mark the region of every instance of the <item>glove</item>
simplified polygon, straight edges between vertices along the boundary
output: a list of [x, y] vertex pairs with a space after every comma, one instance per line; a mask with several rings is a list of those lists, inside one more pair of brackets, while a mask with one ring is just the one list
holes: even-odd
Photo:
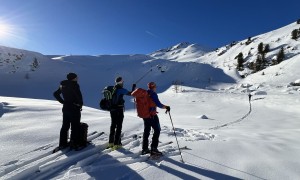
[[170, 106], [166, 106], [166, 111], [169, 112], [170, 112]]
[[133, 84], [132, 87], [132, 91], [134, 91], [136, 87], [136, 84]]

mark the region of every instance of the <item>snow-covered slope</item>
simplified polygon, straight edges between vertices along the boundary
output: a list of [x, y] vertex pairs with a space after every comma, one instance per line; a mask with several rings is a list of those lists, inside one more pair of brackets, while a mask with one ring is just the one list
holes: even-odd
[[[160, 59], [166, 59], [179, 62], [194, 62], [204, 64], [208, 64], [216, 68], [222, 69], [225, 73], [240, 83], [254, 83], [287, 84], [300, 77], [300, 71], [295, 70], [298, 66], [300, 55], [300, 38], [297, 40], [292, 39], [292, 31], [296, 29], [300, 30], [300, 24], [294, 22], [286, 26], [260, 35], [259, 35], [242, 40], [233, 42], [223, 47], [218, 48], [214, 52], [210, 49], [201, 47], [196, 44], [185, 43], [181, 43], [174, 46], [156, 51], [150, 54], [150, 56]], [[258, 46], [262, 42], [264, 48], [267, 44], [269, 46], [269, 50], [265, 55], [268, 67], [257, 72], [250, 67], [252, 62], [255, 64], [258, 54]], [[285, 58], [283, 62], [277, 65], [272, 65], [274, 60], [276, 60], [278, 54], [281, 48], [283, 48], [285, 54]], [[243, 65], [244, 71], [237, 71], [237, 57], [239, 53], [243, 54], [244, 61]], [[244, 80], [241, 76], [246, 77]]]
[[[90, 133], [104, 130], [105, 134], [93, 140], [93, 144], [78, 152], [74, 151], [67, 152], [63, 151], [51, 154], [58, 141], [61, 122], [61, 106], [58, 102], [46, 100], [39, 100], [20, 98], [0, 97], [0, 129], [1, 133], [0, 140], [1, 151], [0, 168], [0, 179], [154, 179], [277, 179], [298, 179], [300, 133], [299, 132], [299, 95], [296, 90], [291, 94], [280, 93], [285, 87], [273, 90], [274, 94], [262, 93], [265, 89], [261, 87], [261, 93], [253, 96], [249, 104], [247, 93], [241, 93], [241, 86], [223, 91], [212, 91], [195, 88], [183, 87], [185, 92], [175, 93], [172, 88], [158, 95], [162, 102], [171, 106], [171, 115], [180, 147], [188, 147], [181, 149], [184, 163], [181, 160], [169, 115], [164, 114], [163, 110], [159, 110], [160, 123], [162, 128], [159, 149], [166, 155], [160, 160], [156, 161], [148, 160], [147, 156], [140, 156], [142, 139], [143, 121], [136, 116], [135, 110], [126, 109], [123, 127], [124, 136], [122, 142], [125, 148], [117, 151], [105, 150], [107, 145], [110, 122], [110, 113], [83, 106], [82, 121], [88, 123]], [[133, 138], [135, 133], [138, 138]], [[170, 140], [173, 144], [167, 144]]]
[[[126, 82], [126, 88], [130, 89], [132, 83], [136, 82], [151, 69], [153, 70], [141, 81], [137, 83], [139, 87], [144, 87], [148, 81], [155, 81], [159, 84], [161, 92], [169, 88], [171, 84], [177, 83], [192, 87], [203, 88], [215, 88], [222, 84], [227, 83], [272, 84], [286, 85], [300, 78], [300, 71], [296, 70], [299, 66], [300, 48], [299, 40], [295, 40], [291, 39], [291, 31], [300, 27], [296, 22], [279, 29], [260, 35], [251, 38], [251, 43], [246, 45], [248, 39], [242, 40], [220, 48], [215, 51], [210, 51], [195, 44], [185, 43], [181, 43], [169, 48], [159, 50], [148, 55], [111, 55], [89, 56], [45, 56], [39, 53], [16, 49], [3, 47], [0, 48], [0, 72], [1, 76], [0, 83], [2, 87], [0, 90], [0, 95], [21, 97], [53, 99], [52, 92], [57, 88], [60, 81], [64, 79], [66, 74], [71, 71], [78, 74], [85, 99], [85, 104], [92, 107], [98, 107], [97, 101], [101, 95], [100, 92], [103, 87], [113, 84], [114, 78], [118, 76], [123, 76]], [[286, 55], [285, 61], [277, 65], [268, 67], [261, 71], [251, 74], [251, 70], [247, 68], [250, 62], [255, 62], [258, 53], [257, 48], [260, 42], [269, 45], [270, 50], [266, 55], [267, 61], [272, 61], [282, 46]], [[236, 71], [237, 60], [235, 58], [241, 51], [244, 56], [244, 71]], [[32, 88], [41, 90], [38, 92], [32, 91]], [[244, 80], [241, 75], [247, 76]]]
[[163, 49], [161, 49], [150, 54], [149, 55], [155, 58], [161, 59], [165, 59], [177, 61], [190, 61], [198, 57], [200, 57], [209, 52], [212, 50], [211, 48], [199, 46], [198, 44], [192, 44], [187, 42], [183, 42], [171, 47]]
[[[292, 86], [289, 82], [300, 83], [299, 64], [299, 42], [290, 38], [291, 30], [299, 28], [299, 24], [293, 23], [277, 30], [253, 37], [251, 44], [245, 45], [246, 40], [239, 41], [235, 45], [218, 48], [218, 50], [209, 52], [199, 49], [195, 45], [184, 43], [146, 55], [120, 55], [74, 56], [69, 55], [53, 56], [45, 56], [39, 53], [4, 47], [0, 47], [0, 146], [1, 150], [0, 167], [0, 179], [201, 179], [299, 179], [298, 168], [300, 164], [299, 102], [300, 86]], [[125, 88], [130, 89], [132, 83], [137, 83], [138, 87], [146, 88], [146, 82], [156, 81], [161, 102], [171, 106], [171, 114], [165, 114], [163, 110], [159, 110], [159, 114], [161, 126], [160, 149], [165, 155], [160, 161], [153, 161], [139, 154], [141, 149], [143, 126], [143, 121], [137, 117], [131, 97], [126, 97], [126, 108], [123, 126], [124, 136], [121, 140], [125, 148], [118, 151], [105, 150], [107, 145], [110, 122], [109, 112], [98, 110], [98, 102], [101, 97], [101, 91], [105, 86], [114, 84], [114, 78], [121, 75], [125, 81]], [[82, 121], [88, 123], [92, 144], [80, 152], [70, 151], [61, 151], [51, 155], [51, 150], [57, 145], [61, 123], [61, 104], [53, 100], [52, 93], [69, 72], [78, 73], [85, 106], [82, 112]], [[285, 50], [286, 58], [283, 62], [251, 75], [246, 65], [256, 59], [257, 47], [260, 42], [270, 45], [270, 50], [266, 55], [267, 59], [272, 60], [282, 46]], [[245, 58], [245, 71], [236, 71], [236, 57], [241, 51]], [[173, 129], [175, 130], [184, 161], [182, 162]], [[239, 75], [249, 73], [243, 80]], [[248, 93], [252, 93], [252, 99], [249, 99]], [[103, 131], [104, 135], [98, 136]]]
[[[59, 86], [59, 82], [65, 78], [68, 72], [74, 72], [78, 74], [79, 78], [79, 83], [83, 93], [85, 105], [96, 108], [98, 107], [98, 101], [101, 96], [101, 91], [105, 86], [114, 84], [115, 77], [122, 76], [125, 81], [125, 87], [130, 90], [132, 83], [137, 83], [138, 87], [146, 88], [146, 84], [150, 81], [156, 81], [160, 88], [160, 92], [164, 91], [176, 82], [180, 82], [180, 84], [192, 87], [203, 88], [208, 87], [212, 82], [213, 79], [215, 83], [234, 83], [233, 79], [225, 74], [221, 69], [214, 68], [210, 65], [191, 62], [183, 62], [171, 61], [163, 59], [156, 59], [147, 55], [111, 55], [89, 56], [61, 56], [50, 59], [44, 56], [32, 52], [28, 52], [27, 56], [33, 59], [37, 57], [39, 64], [35, 71], [24, 68], [14, 73], [9, 73], [10, 65], [5, 63], [0, 73], [3, 78], [0, 79], [0, 84], [4, 86], [0, 90], [0, 94], [4, 96], [39, 98], [53, 99], [52, 94]], [[21, 52], [14, 50], [14, 54], [20, 54]], [[31, 89], [39, 89], [39, 91], [34, 91]], [[15, 63], [17, 65], [12, 59], [11, 64]], [[9, 49], [5, 51], [13, 51]], [[145, 74], [146, 76], [142, 78]]]
[[[300, 71], [296, 71], [296, 67], [299, 67], [300, 49], [300, 39], [297, 40], [291, 39], [291, 32], [295, 29], [299, 29], [300, 25], [295, 22], [286, 26], [270, 32], [252, 37], [251, 38], [251, 43], [247, 44], [248, 39], [242, 40], [217, 49], [216, 51], [208, 53], [198, 58], [193, 61], [200, 63], [207, 63], [217, 68], [223, 69], [225, 73], [229, 75], [239, 81], [241, 75], [248, 76], [243, 81], [248, 81], [252, 83], [262, 83], [262, 82], [274, 84], [276, 83], [285, 84], [295, 80], [295, 78], [300, 78]], [[268, 62], [270, 62], [275, 59], [280, 49], [283, 48], [286, 56], [284, 61], [280, 64], [273, 66], [268, 67], [265, 69], [252, 74], [253, 70], [250, 70], [248, 67], [251, 62], [255, 62], [257, 57], [258, 51], [258, 46], [262, 42], [264, 46], [268, 44], [270, 48], [269, 52], [265, 55]], [[240, 72], [236, 72], [237, 62], [236, 56], [240, 53], [242, 53], [244, 58], [244, 66], [245, 70]], [[263, 76], [263, 71], [266, 76]]]

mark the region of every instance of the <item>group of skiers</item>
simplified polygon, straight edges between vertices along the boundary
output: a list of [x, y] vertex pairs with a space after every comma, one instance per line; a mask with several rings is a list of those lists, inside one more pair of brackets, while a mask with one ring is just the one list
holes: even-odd
[[[74, 73], [69, 73], [66, 80], [61, 81], [59, 88], [53, 94], [54, 96], [63, 106], [62, 110], [63, 114], [63, 121], [62, 126], [60, 132], [59, 149], [63, 149], [67, 147], [77, 149], [84, 145], [80, 141], [80, 126], [81, 112], [83, 104], [83, 100], [78, 81], [78, 76]], [[151, 102], [151, 107], [148, 108], [150, 115], [143, 117], [144, 125], [143, 139], [142, 150], [142, 154], [161, 155], [162, 153], [157, 149], [159, 141], [160, 131], [161, 130], [159, 120], [156, 109], [158, 107], [170, 112], [170, 106], [164, 105], [161, 103], [156, 92], [157, 85], [153, 82], [150, 82], [146, 85], [148, 86], [147, 95]], [[121, 77], [117, 77], [115, 80], [114, 90], [118, 100], [116, 104], [109, 109], [111, 118], [111, 122], [108, 146], [108, 148], [117, 149], [122, 147], [121, 137], [122, 127], [124, 116], [124, 105], [125, 101], [123, 97], [124, 95], [131, 96], [136, 88], [136, 84], [132, 84], [132, 90], [130, 91], [124, 88], [124, 81]], [[152, 139], [151, 148], [149, 150], [149, 140], [148, 140], [150, 133], [152, 127], [154, 131]], [[70, 142], [68, 142], [68, 132], [71, 126], [71, 131]]]

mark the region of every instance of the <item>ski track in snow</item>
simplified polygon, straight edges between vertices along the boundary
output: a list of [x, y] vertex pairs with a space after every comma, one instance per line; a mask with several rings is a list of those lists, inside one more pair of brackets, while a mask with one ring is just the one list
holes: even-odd
[[[69, 152], [71, 150], [67, 149], [61, 150], [55, 153], [52, 153], [53, 149], [50, 147], [54, 147], [54, 145], [45, 145], [50, 148], [51, 148], [51, 150], [46, 152], [31, 159], [26, 160], [22, 161], [10, 161], [12, 162], [5, 164], [9, 166], [7, 167], [6, 167], [2, 170], [1, 171], [2, 178], [6, 179], [6, 177], [8, 177], [16, 179], [25, 179], [29, 176], [30, 176], [35, 172], [37, 172], [40, 166], [54, 160], [63, 155]], [[103, 134], [101, 133], [95, 132], [91, 132], [93, 133], [88, 134], [88, 141], [92, 141], [92, 140], [97, 138]], [[43, 149], [46, 146], [41, 146], [41, 147], [29, 152], [25, 153], [26, 154], [36, 151], [39, 149]]]
[[252, 108], [251, 101], [249, 101], [249, 104], [250, 108], [248, 113], [241, 118], [237, 120], [227, 123], [223, 124], [224, 125], [220, 125], [210, 128], [208, 129], [210, 130], [215, 130], [225, 127], [229, 126], [233, 124], [235, 124], [242, 121], [248, 117], [251, 113], [252, 112]]
[[[142, 140], [138, 134], [136, 139], [128, 139], [122, 140], [123, 144], [123, 148], [118, 150], [113, 151], [110, 149], [106, 149], [80, 160], [75, 164], [68, 169], [66, 171], [64, 174], [58, 177], [57, 176], [54, 178], [68, 178], [72, 177], [72, 174], [84, 173], [95, 172], [95, 168], [102, 172], [103, 169], [121, 167], [125, 165], [134, 171], [127, 172], [118, 178], [124, 179], [128, 178], [134, 174], [141, 173], [146, 170], [150, 167], [160, 166], [164, 161], [167, 158], [180, 155], [180, 153], [175, 145], [173, 143], [175, 142], [160, 142], [158, 148], [159, 150], [163, 152], [164, 156], [157, 160], [153, 160], [149, 159], [149, 155], [141, 155], [141, 148]], [[176, 129], [176, 133], [180, 133], [180, 130], [182, 134], [185, 134], [185, 137], [191, 136], [188, 132], [192, 131], [192, 132], [196, 133], [196, 130], [192, 130]], [[163, 127], [161, 131], [161, 135], [163, 133], [169, 135], [173, 135], [173, 133], [171, 134], [171, 128]], [[205, 140], [209, 140], [213, 139], [214, 135], [209, 138], [204, 138]], [[94, 167], [91, 169], [89, 168]], [[42, 177], [45, 178], [45, 176]]]
[[[135, 170], [134, 172], [140, 173], [152, 166], [158, 166], [167, 158], [180, 155], [177, 147], [173, 146], [173, 141], [160, 142], [158, 148], [165, 155], [157, 160], [153, 160], [149, 159], [149, 155], [141, 155], [142, 132], [134, 134], [122, 138], [123, 148], [116, 150], [106, 149], [108, 143], [96, 144], [92, 143], [84, 149], [78, 152], [67, 149], [61, 150], [53, 154], [51, 153], [55, 146], [52, 144], [46, 144], [24, 154], [22, 156], [41, 151], [48, 151], [29, 159], [25, 159], [22, 162], [22, 158], [18, 160], [12, 161], [3, 165], [5, 169], [1, 170], [1, 175], [3, 179], [41, 179], [58, 178], [58, 176], [64, 176], [69, 177], [76, 172], [89, 172], [89, 165], [96, 163], [96, 167], [101, 169], [105, 168], [127, 166]], [[195, 130], [186, 130], [178, 128], [176, 130], [176, 134], [185, 134], [185, 139], [189, 136], [194, 136], [197, 131]], [[96, 132], [88, 133], [88, 140], [94, 140], [103, 134]], [[164, 127], [160, 132], [170, 136], [173, 135], [168, 127]], [[123, 174], [122, 178], [130, 177], [133, 172]], [[207, 140], [213, 139], [213, 134], [211, 138], [207, 138]], [[187, 141], [192, 139], [186, 139]]]
[[[108, 168], [113, 168], [120, 167], [125, 165], [135, 170], [124, 174], [121, 178], [122, 179], [130, 177], [132, 173], [136, 173], [136, 171], [140, 173], [148, 168], [152, 166], [159, 166], [162, 161], [166, 158], [173, 156], [179, 155], [179, 152], [170, 144], [174, 143], [172, 141], [168, 142], [164, 142], [159, 144], [158, 149], [162, 151], [165, 154], [160, 159], [156, 160], [150, 160], [148, 155], [141, 155], [139, 144], [134, 142], [139, 142], [142, 140], [138, 139], [133, 141], [129, 144], [125, 145], [123, 149], [112, 151], [109, 149], [103, 151], [99, 153], [98, 157], [90, 157], [86, 159], [80, 161], [74, 166], [67, 171], [65, 175], [68, 177], [75, 172], [79, 171], [82, 172], [86, 172], [90, 168], [87, 166], [93, 162], [97, 161], [97, 168], [101, 169]], [[137, 144], [134, 146], [128, 147], [132, 144]], [[88, 159], [93, 159], [92, 162], [89, 162]]]
[[[54, 144], [46, 144], [48, 145], [44, 145], [33, 150], [23, 154], [21, 157], [25, 155], [33, 153], [39, 151], [47, 150], [50, 149], [50, 150], [35, 157], [30, 159], [23, 159], [21, 158], [18, 160], [11, 161], [3, 165], [4, 167], [5, 168], [1, 170], [1, 175], [7, 174], [23, 166], [25, 166], [33, 162], [51, 155], [53, 150], [55, 146]], [[88, 134], [88, 139], [89, 141], [98, 137], [100, 134], [95, 131], [93, 132]], [[66, 150], [62, 150], [55, 153], [52, 158], [63, 153], [65, 153], [68, 151]]]

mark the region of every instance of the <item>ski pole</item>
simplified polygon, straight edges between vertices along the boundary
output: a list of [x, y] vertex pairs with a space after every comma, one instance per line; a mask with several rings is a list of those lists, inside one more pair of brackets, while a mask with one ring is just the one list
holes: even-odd
[[139, 81], [140, 81], [152, 71], [152, 67], [150, 70], [145, 73], [142, 77], [135, 82], [136, 85]]
[[171, 116], [170, 112], [168, 111], [169, 116], [172, 124], [173, 130], [176, 140], [179, 152], [180, 152], [181, 160], [183, 163], [184, 163], [181, 151], [179, 145], [175, 131], [175, 130]]
[[250, 94], [248, 95], [249, 99], [250, 111], [251, 113], [252, 109], [251, 104], [251, 99], [252, 95]]

